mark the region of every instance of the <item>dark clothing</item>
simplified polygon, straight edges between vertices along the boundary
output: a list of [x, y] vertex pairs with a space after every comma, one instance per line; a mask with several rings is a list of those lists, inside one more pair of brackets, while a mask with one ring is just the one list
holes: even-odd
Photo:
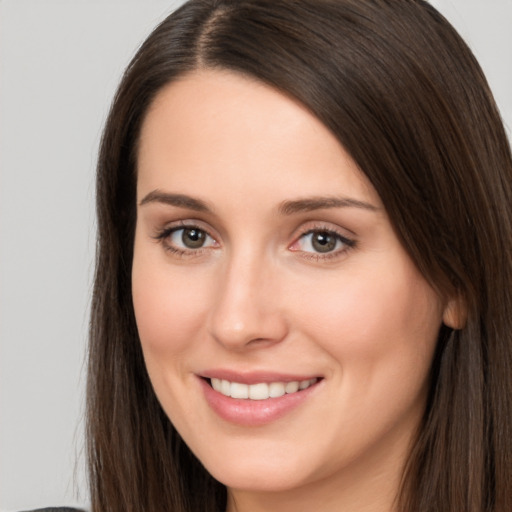
[[46, 507], [48, 508], [35, 509], [26, 511], [22, 511], [25, 512], [86, 512], [82, 509], [80, 509], [69, 507]]

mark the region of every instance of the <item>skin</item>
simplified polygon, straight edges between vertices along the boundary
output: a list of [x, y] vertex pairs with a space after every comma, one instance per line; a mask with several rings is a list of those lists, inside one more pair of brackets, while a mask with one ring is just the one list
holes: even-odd
[[[133, 267], [133, 302], [146, 365], [158, 399], [182, 437], [212, 475], [228, 487], [228, 511], [391, 511], [411, 441], [424, 411], [429, 371], [441, 322], [453, 323], [451, 304], [441, 300], [418, 271], [397, 238], [378, 195], [336, 138], [300, 104], [264, 84], [229, 71], [198, 70], [165, 87], [158, 95], [143, 122], [138, 159], [137, 218]], [[227, 368], [242, 372], [264, 370], [323, 377], [306, 401], [277, 420], [257, 427], [236, 425], [219, 417], [206, 402], [198, 376], [210, 368]], [[283, 203], [312, 197], [343, 198], [355, 201], [341, 206], [283, 212]], [[196, 226], [206, 235], [204, 247], [187, 249], [181, 238], [180, 223]], [[335, 232], [336, 249], [320, 254], [311, 244], [310, 230]], [[204, 203], [209, 210], [198, 211], [195, 204], [166, 204], [156, 192], [189, 196]], [[353, 242], [344, 245], [338, 235]]]

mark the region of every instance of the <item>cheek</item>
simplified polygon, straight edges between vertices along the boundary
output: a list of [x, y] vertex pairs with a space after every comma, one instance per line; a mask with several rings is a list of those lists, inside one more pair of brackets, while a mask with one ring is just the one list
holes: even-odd
[[[355, 457], [370, 446], [394, 446], [408, 440], [423, 414], [428, 386], [428, 376], [442, 318], [442, 309], [438, 297], [416, 270], [407, 263], [403, 266], [395, 266], [393, 273], [373, 271], [362, 276], [355, 273], [346, 273], [343, 279], [333, 279], [321, 288], [309, 286], [302, 292], [311, 298], [306, 303], [296, 303], [303, 332], [330, 356], [331, 366], [329, 400], [319, 406], [318, 417], [332, 418], [331, 439], [339, 438], [345, 441], [329, 446], [325, 449], [338, 455], [331, 460], [345, 460], [349, 456]], [[310, 431], [316, 427], [315, 419], [311, 419]], [[322, 424], [321, 430], [326, 433], [329, 428]]]
[[153, 254], [148, 255], [135, 251], [132, 274], [132, 289], [134, 310], [140, 339], [146, 358], [151, 354], [158, 357], [167, 354], [176, 355], [190, 348], [195, 334], [199, 331], [207, 311], [209, 290], [201, 276], [192, 277], [188, 274], [170, 266]]
[[[419, 273], [406, 255], [396, 251], [391, 258], [376, 259], [372, 265], [366, 265], [363, 272], [345, 272], [337, 282], [333, 278], [323, 301], [322, 308], [331, 322], [340, 319], [344, 330], [361, 338], [362, 343], [380, 340], [385, 343], [387, 332], [394, 338], [398, 335], [414, 338], [421, 333], [436, 332], [440, 324], [442, 314], [440, 301], [433, 290]], [[379, 330], [381, 335], [375, 336]]]
[[406, 378], [415, 389], [421, 388], [427, 377], [442, 320], [442, 307], [439, 298], [407, 258], [400, 265], [396, 261], [392, 272], [385, 272], [386, 264], [374, 265], [373, 269], [364, 273], [348, 272], [339, 277], [335, 276], [321, 288], [311, 285], [302, 293], [310, 298], [306, 303], [297, 303], [303, 328], [340, 366], [344, 385], [353, 384], [353, 393], [378, 393], [378, 387], [401, 385]]

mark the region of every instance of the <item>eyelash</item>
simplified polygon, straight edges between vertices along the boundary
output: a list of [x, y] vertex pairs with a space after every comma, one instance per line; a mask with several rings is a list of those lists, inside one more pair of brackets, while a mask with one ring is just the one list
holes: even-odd
[[[326, 261], [341, 257], [356, 247], [357, 243], [354, 239], [348, 238], [330, 227], [319, 225], [308, 229], [302, 232], [296, 237], [294, 242], [289, 246], [291, 251], [300, 253], [303, 258], [316, 261]], [[199, 247], [196, 249], [183, 249], [169, 243], [169, 237], [178, 232], [187, 229], [200, 231], [217, 243], [215, 238], [206, 230], [195, 224], [187, 224], [181, 223], [178, 225], [168, 227], [158, 232], [153, 238], [162, 244], [163, 248], [174, 255], [182, 258], [191, 257], [199, 257], [207, 250], [213, 247]], [[325, 233], [326, 235], [335, 237], [336, 243], [340, 242], [342, 247], [325, 253], [317, 252], [302, 251], [299, 249], [291, 249], [295, 245], [301, 240], [315, 233]]]
[[181, 223], [177, 225], [165, 228], [158, 232], [153, 238], [161, 243], [164, 249], [174, 255], [182, 258], [191, 257], [196, 257], [202, 255], [204, 251], [210, 249], [210, 247], [200, 247], [196, 249], [185, 249], [177, 247], [169, 243], [169, 237], [178, 232], [186, 229], [191, 230], [197, 230], [203, 233], [208, 237], [215, 241], [215, 238], [208, 233], [208, 231], [195, 224], [189, 224]]
[[343, 235], [338, 231], [330, 227], [323, 225], [316, 225], [299, 234], [299, 235], [290, 247], [299, 243], [300, 240], [315, 233], [321, 233], [335, 238], [337, 243], [341, 243], [342, 247], [325, 253], [317, 252], [300, 251], [300, 249], [290, 249], [293, 251], [300, 252], [302, 257], [308, 260], [319, 261], [326, 261], [339, 258], [347, 254], [351, 250], [355, 248], [357, 244], [356, 240], [347, 237]]

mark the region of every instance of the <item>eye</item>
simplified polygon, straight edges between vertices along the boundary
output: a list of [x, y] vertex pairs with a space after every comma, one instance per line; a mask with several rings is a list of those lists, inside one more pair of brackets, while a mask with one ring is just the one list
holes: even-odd
[[174, 229], [169, 236], [170, 243], [176, 247], [186, 249], [197, 249], [213, 245], [214, 241], [204, 230], [196, 227], [185, 227], [183, 228]]
[[295, 251], [300, 251], [308, 253], [325, 254], [343, 252], [354, 246], [355, 242], [332, 230], [319, 229], [315, 229], [307, 232], [300, 236], [296, 242], [292, 245], [291, 249]]
[[165, 250], [179, 256], [189, 256], [198, 255], [203, 249], [207, 249], [211, 247], [218, 247], [217, 241], [203, 229], [197, 226], [192, 225], [188, 226], [180, 225], [179, 226], [169, 227], [157, 233], [154, 238], [161, 243]]

